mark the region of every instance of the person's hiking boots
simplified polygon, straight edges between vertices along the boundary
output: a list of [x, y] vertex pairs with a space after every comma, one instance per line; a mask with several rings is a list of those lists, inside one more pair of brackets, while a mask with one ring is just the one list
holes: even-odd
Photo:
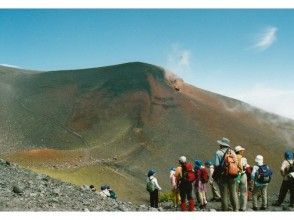
[[195, 204], [193, 199], [189, 200], [189, 206], [187, 210], [187, 206], [186, 202], [182, 202], [181, 205], [181, 211], [195, 211]]
[[187, 210], [191, 211], [195, 211], [195, 204], [193, 199], [190, 199], [189, 202], [189, 209]]
[[271, 205], [276, 206], [281, 206], [282, 203], [278, 201], [275, 202]]
[[200, 206], [201, 211], [202, 210], [205, 210], [206, 209], [206, 205], [208, 204], [204, 204]]
[[181, 205], [181, 211], [187, 211], [187, 209], [186, 202], [182, 202]]
[[221, 198], [217, 197], [213, 197], [213, 198], [209, 200], [212, 202], [221, 202]]

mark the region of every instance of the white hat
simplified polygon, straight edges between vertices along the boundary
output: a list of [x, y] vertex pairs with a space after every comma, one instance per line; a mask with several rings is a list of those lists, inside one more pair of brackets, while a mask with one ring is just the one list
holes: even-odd
[[243, 150], [244, 151], [246, 149], [241, 146], [236, 146], [235, 148], [235, 152], [238, 152]]
[[261, 155], [257, 155], [255, 159], [255, 162], [259, 164], [263, 163], [263, 156]]
[[186, 157], [185, 156], [181, 156], [179, 159], [179, 162], [182, 163], [186, 163]]

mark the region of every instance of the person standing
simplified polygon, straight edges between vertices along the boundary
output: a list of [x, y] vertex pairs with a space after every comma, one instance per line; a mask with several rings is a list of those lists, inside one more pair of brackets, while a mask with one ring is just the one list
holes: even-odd
[[251, 201], [252, 199], [253, 183], [253, 181], [251, 179], [251, 175], [253, 168], [248, 162], [247, 165], [245, 169], [246, 174], [247, 178], [247, 201]]
[[181, 165], [176, 168], [176, 174], [177, 184], [180, 192], [181, 202], [181, 211], [187, 211], [186, 199], [189, 203], [189, 207], [188, 210], [190, 211], [194, 211], [195, 209], [195, 204], [194, 200], [192, 196], [192, 184], [195, 180], [195, 175], [194, 173], [192, 164], [187, 162], [187, 160], [185, 156], [181, 156], [179, 159], [179, 165]]
[[237, 187], [240, 194], [239, 200], [240, 202], [240, 207], [239, 211], [246, 211], [247, 207], [247, 195], [248, 191], [247, 186], [247, 182], [246, 167], [248, 166], [247, 161], [247, 160], [244, 156], [244, 152], [245, 150], [246, 149], [241, 146], [236, 146], [235, 149], [236, 154], [237, 158], [238, 166], [239, 170], [239, 174], [237, 180]]
[[281, 185], [278, 200], [272, 205], [276, 206], [280, 206], [283, 202], [285, 198], [288, 191], [290, 191], [290, 206], [293, 207], [294, 207], [294, 183], [293, 179], [289, 174], [292, 172], [294, 172], [293, 169], [294, 164], [293, 157], [293, 153], [290, 151], [286, 151], [284, 154], [284, 160], [281, 165], [280, 172], [283, 178], [282, 184]]
[[214, 171], [214, 167], [211, 161], [207, 160], [205, 163], [205, 167], [207, 168], [209, 176], [209, 183], [212, 193], [213, 197], [212, 197], [211, 201], [221, 201], [221, 197], [217, 188], [217, 186], [213, 178], [212, 177]]
[[[228, 202], [230, 201], [234, 211], [238, 211], [238, 200], [236, 188], [236, 177], [238, 173], [236, 154], [230, 147], [230, 140], [224, 137], [216, 142], [219, 144], [220, 149], [215, 152], [214, 158], [214, 162], [215, 168], [213, 176], [213, 179], [217, 181], [220, 191], [221, 195], [221, 199], [222, 211], [229, 211], [229, 206]], [[234, 173], [229, 174], [232, 170]]]
[[271, 180], [272, 173], [268, 165], [264, 164], [263, 161], [263, 156], [261, 155], [257, 155], [255, 159], [255, 163], [256, 163], [253, 167], [252, 173], [251, 176], [253, 182], [254, 182], [252, 195], [253, 203], [253, 210], [256, 211], [258, 210], [257, 204], [258, 196], [261, 195], [262, 201], [262, 205], [260, 209], [261, 210], [266, 210], [268, 205], [267, 200], [267, 190], [268, 184]]
[[175, 168], [171, 168], [170, 171], [170, 181], [171, 187], [172, 199], [174, 207], [177, 208], [179, 204], [180, 200], [180, 195], [179, 190], [177, 186], [176, 175], [175, 176], [176, 170]]
[[156, 176], [155, 178], [155, 173], [157, 173], [153, 170], [149, 170], [147, 176], [148, 176], [147, 183], [147, 190], [149, 191], [150, 197], [150, 206], [154, 208], [158, 208], [158, 203], [159, 191], [163, 189], [159, 186]]
[[209, 180], [209, 177], [208, 172], [204, 166], [202, 165], [202, 161], [200, 160], [195, 160], [195, 169], [194, 167], [196, 177], [195, 184], [195, 189], [196, 197], [199, 197], [200, 203], [200, 209], [204, 210], [206, 209], [207, 201], [206, 195], [207, 191], [207, 184]]

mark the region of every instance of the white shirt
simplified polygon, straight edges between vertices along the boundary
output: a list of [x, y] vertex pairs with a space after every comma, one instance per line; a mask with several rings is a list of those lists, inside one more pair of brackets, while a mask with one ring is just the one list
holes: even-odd
[[292, 160], [284, 160], [281, 165], [280, 171], [282, 176], [283, 176], [283, 180], [288, 180], [288, 171], [290, 167], [290, 163], [292, 164], [294, 161]]
[[103, 197], [110, 197], [110, 191], [109, 193], [108, 189], [104, 189], [106, 190], [102, 190], [99, 194]]
[[156, 189], [161, 190], [163, 189], [159, 186], [159, 185], [156, 177], [152, 176], [149, 177], [150, 180], [152, 180], [150, 181], [154, 183]]

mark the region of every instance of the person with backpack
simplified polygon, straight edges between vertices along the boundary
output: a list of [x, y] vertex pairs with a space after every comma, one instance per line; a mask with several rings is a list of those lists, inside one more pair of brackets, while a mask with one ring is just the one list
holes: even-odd
[[147, 176], [148, 176], [147, 181], [147, 183], [146, 188], [150, 195], [150, 206], [154, 208], [158, 208], [159, 192], [159, 191], [163, 189], [159, 186], [156, 176], [155, 178], [155, 173], [157, 173], [153, 170], [149, 170]]
[[239, 172], [237, 180], [237, 187], [240, 194], [239, 199], [240, 203], [240, 207], [239, 211], [246, 211], [247, 205], [247, 182], [246, 167], [248, 166], [247, 161], [247, 160], [244, 156], [244, 152], [245, 150], [246, 149], [241, 146], [236, 146], [235, 149], [237, 159], [238, 169], [239, 167]]
[[247, 163], [247, 165], [245, 169], [245, 171], [247, 178], [247, 201], [251, 201], [252, 199], [253, 183], [252, 179], [251, 181], [251, 176], [253, 168], [250, 164]]
[[110, 197], [110, 193], [108, 189], [107, 185], [102, 185], [104, 186], [101, 186], [100, 190], [101, 188], [101, 190], [99, 194], [100, 195], [104, 198]]
[[194, 211], [195, 209], [195, 204], [194, 200], [192, 196], [192, 191], [193, 189], [192, 184], [195, 180], [195, 175], [194, 173], [192, 164], [187, 162], [186, 157], [182, 155], [179, 159], [179, 165], [176, 170], [176, 174], [177, 184], [180, 192], [181, 202], [181, 211], [187, 211], [186, 199], [187, 201], [188, 199], [189, 205], [188, 210], [190, 211]]
[[278, 200], [272, 205], [276, 206], [280, 206], [283, 202], [285, 198], [288, 191], [290, 191], [290, 207], [294, 207], [294, 175], [291, 175], [291, 173], [294, 174], [294, 166], [293, 153], [290, 151], [286, 151], [284, 154], [284, 160], [281, 165], [280, 171], [283, 178], [282, 184], [281, 185]]
[[171, 168], [170, 171], [170, 177], [171, 191], [172, 199], [174, 207], [177, 208], [179, 206], [180, 196], [179, 190], [177, 186], [176, 176], [175, 173], [176, 175], [176, 170], [175, 168]]
[[258, 196], [261, 195], [262, 201], [262, 205], [260, 209], [261, 210], [266, 210], [268, 205], [267, 200], [267, 189], [268, 185], [272, 178], [272, 172], [269, 166], [263, 163], [263, 156], [261, 155], [257, 155], [255, 159], [255, 163], [256, 163], [253, 167], [252, 173], [251, 176], [253, 182], [254, 182], [252, 195], [253, 203], [253, 210], [256, 211], [258, 210], [257, 204], [258, 200]]
[[205, 162], [205, 166], [208, 171], [209, 177], [209, 183], [212, 193], [213, 196], [211, 200], [209, 201], [217, 201], [217, 202], [221, 201], [221, 197], [217, 188], [217, 186], [213, 178], [212, 178], [214, 170], [214, 167], [211, 161], [208, 160]]
[[216, 142], [219, 144], [220, 149], [216, 151], [214, 157], [214, 161], [215, 169], [213, 175], [213, 179], [217, 181], [220, 190], [221, 196], [221, 201], [222, 211], [229, 211], [229, 206], [228, 202], [230, 201], [234, 211], [238, 211], [238, 200], [236, 188], [236, 178], [238, 175], [238, 170], [236, 154], [230, 146], [230, 140], [224, 137]]
[[195, 183], [195, 189], [196, 197], [199, 197], [200, 203], [200, 209], [204, 210], [206, 209], [207, 201], [206, 195], [207, 191], [207, 184], [209, 180], [209, 177], [208, 172], [204, 166], [202, 165], [202, 161], [200, 160], [195, 160], [195, 168], [194, 166], [195, 174], [195, 178], [196, 176]]

